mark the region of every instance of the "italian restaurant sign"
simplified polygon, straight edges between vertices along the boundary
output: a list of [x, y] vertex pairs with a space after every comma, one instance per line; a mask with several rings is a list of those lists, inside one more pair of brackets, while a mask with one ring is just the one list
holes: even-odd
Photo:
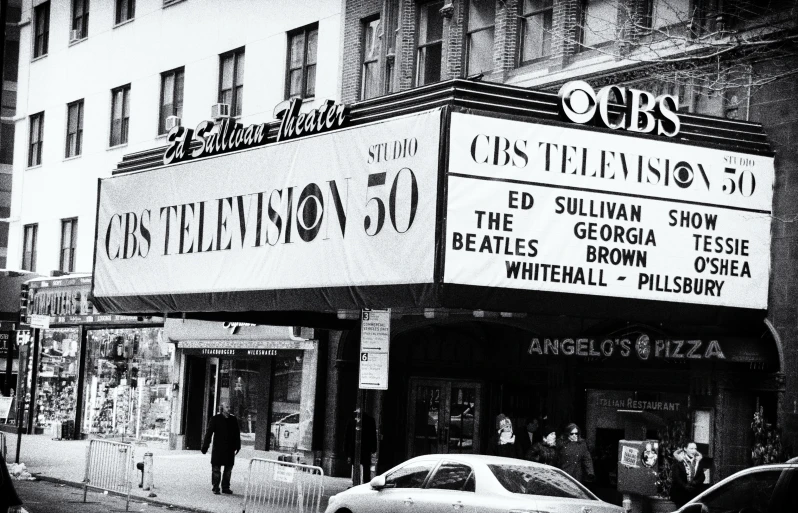
[[761, 309], [766, 309], [771, 235], [770, 222], [774, 173], [773, 158], [672, 143], [662, 139], [631, 138], [620, 133], [607, 133], [453, 113], [450, 136], [444, 279], [446, 283], [514, 289], [547, 291]]
[[[174, 294], [199, 294], [212, 303], [207, 294], [247, 291], [267, 291], [425, 283], [433, 282], [439, 145], [441, 110], [434, 110], [371, 124], [351, 127], [236, 152], [101, 180], [93, 294], [99, 305], [105, 297], [158, 297], [150, 311], [172, 310]], [[408, 259], [406, 248], [412, 248], [413, 259]], [[258, 308], [273, 309], [278, 307], [262, 304]]]
[[538, 355], [596, 357], [606, 358], [615, 357], [623, 358], [634, 357], [641, 361], [666, 359], [671, 360], [725, 360], [726, 356], [718, 340], [686, 339], [653, 339], [644, 334], [634, 338], [532, 338], [526, 352], [530, 355]]

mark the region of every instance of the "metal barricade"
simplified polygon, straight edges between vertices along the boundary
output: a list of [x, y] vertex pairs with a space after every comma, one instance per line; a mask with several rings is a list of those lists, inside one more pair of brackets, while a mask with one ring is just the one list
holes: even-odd
[[273, 512], [277, 510], [305, 513], [319, 513], [324, 489], [323, 480], [325, 472], [319, 467], [266, 459], [255, 458], [250, 461], [247, 482], [244, 499], [244, 513]]
[[91, 440], [87, 450], [84, 484], [84, 503], [86, 502], [87, 494], [89, 488], [102, 491], [116, 492], [126, 496], [126, 511], [129, 510], [130, 497], [132, 484], [131, 479], [134, 466], [134, 449], [131, 444], [101, 440]]

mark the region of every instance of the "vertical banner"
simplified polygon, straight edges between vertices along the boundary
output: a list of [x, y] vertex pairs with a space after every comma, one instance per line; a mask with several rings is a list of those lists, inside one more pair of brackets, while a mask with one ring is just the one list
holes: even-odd
[[359, 389], [365, 389], [388, 390], [388, 379], [390, 336], [390, 309], [381, 310], [363, 309], [361, 319], [361, 333], [359, 379]]

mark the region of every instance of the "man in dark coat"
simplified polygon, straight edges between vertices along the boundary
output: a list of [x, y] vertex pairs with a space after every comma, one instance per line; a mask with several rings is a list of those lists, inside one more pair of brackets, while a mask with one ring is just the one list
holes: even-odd
[[[213, 446], [211, 462], [212, 468], [212, 479], [213, 493], [218, 495], [220, 491], [219, 487], [221, 482], [221, 493], [232, 494], [230, 486], [231, 473], [235, 458], [241, 448], [241, 441], [238, 420], [230, 412], [228, 403], [221, 403], [220, 408], [220, 413], [211, 418], [202, 447], [202, 453], [206, 455], [213, 437]], [[222, 467], [224, 467], [224, 471], [222, 475]]]
[[705, 478], [702, 457], [694, 442], [689, 442], [685, 448], [677, 450], [674, 454], [674, 460], [672, 468], [672, 482], [670, 496], [672, 501], [679, 507], [683, 506], [701, 492]]
[[22, 502], [16, 493], [8, 470], [4, 458], [0, 457], [0, 513], [5, 513], [9, 511], [16, 511], [19, 506], [22, 506]]
[[592, 459], [585, 441], [579, 438], [579, 429], [576, 424], [571, 423], [566, 427], [565, 432], [566, 438], [559, 452], [559, 462], [558, 467], [570, 475], [581, 483], [594, 480], [594, 472]]
[[[371, 481], [371, 455], [377, 451], [377, 445], [376, 422], [372, 417], [365, 413], [362, 416], [362, 427], [360, 463], [362, 464], [363, 470], [362, 477], [363, 483]], [[345, 434], [345, 453], [347, 456], [347, 463], [353, 466], [355, 458], [356, 417], [360, 410], [355, 410], [353, 415], [347, 423]], [[361, 484], [352, 482], [355, 485]]]

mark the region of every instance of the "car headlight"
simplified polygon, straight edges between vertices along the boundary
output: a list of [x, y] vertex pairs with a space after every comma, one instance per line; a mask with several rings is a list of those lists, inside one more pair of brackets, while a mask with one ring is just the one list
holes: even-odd
[[338, 500], [338, 494], [331, 496], [328, 501], [328, 504], [332, 504]]

